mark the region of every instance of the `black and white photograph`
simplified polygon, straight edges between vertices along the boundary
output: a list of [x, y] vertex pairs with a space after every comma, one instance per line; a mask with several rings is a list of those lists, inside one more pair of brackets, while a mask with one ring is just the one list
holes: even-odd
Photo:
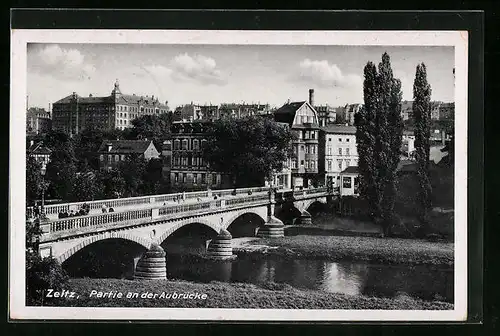
[[17, 145], [11, 153], [10, 294], [12, 318], [46, 319], [271, 320], [465, 320], [467, 303], [467, 33], [458, 31], [436, 32], [421, 31], [237, 32], [224, 31], [16, 30], [12, 34], [11, 141]]

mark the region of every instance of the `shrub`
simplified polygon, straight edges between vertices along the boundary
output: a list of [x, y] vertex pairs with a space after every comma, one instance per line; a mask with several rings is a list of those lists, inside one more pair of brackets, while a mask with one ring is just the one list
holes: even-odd
[[56, 259], [52, 257], [41, 258], [36, 251], [27, 251], [26, 270], [26, 305], [43, 305], [44, 301], [44, 297], [47, 289], [53, 289], [54, 291], [58, 291], [62, 290], [69, 280], [68, 276]]

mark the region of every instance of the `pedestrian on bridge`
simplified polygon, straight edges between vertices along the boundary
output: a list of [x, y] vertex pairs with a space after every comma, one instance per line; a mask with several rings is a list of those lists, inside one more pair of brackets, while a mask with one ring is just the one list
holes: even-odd
[[102, 213], [107, 213], [107, 206], [104, 204], [103, 203], [102, 209]]

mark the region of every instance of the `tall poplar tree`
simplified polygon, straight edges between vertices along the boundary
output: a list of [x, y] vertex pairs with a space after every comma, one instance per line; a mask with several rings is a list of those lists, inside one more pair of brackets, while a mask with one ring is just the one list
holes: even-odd
[[430, 144], [431, 94], [431, 87], [427, 80], [426, 67], [424, 62], [416, 66], [416, 73], [413, 88], [413, 94], [414, 98], [413, 105], [413, 113], [415, 120], [415, 146], [416, 152], [415, 156], [417, 163], [417, 173], [419, 181], [419, 188], [418, 195], [420, 220], [426, 230], [428, 227], [428, 217], [431, 207], [431, 197], [432, 189], [430, 179], [429, 160]]
[[360, 186], [361, 196], [368, 202], [373, 220], [378, 224], [382, 226], [384, 235], [389, 235], [392, 224], [396, 191], [396, 173], [401, 151], [403, 124], [401, 116], [401, 83], [399, 79], [394, 78], [388, 53], [384, 53], [377, 69], [374, 63], [368, 62], [364, 69], [364, 107], [357, 113], [355, 122], [357, 127], [356, 135], [359, 158]]

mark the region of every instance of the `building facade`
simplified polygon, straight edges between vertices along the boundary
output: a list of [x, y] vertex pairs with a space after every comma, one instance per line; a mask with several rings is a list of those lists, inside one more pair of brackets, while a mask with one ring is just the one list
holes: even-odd
[[227, 176], [218, 172], [214, 172], [209, 170], [207, 162], [202, 158], [202, 148], [207, 142], [210, 121], [198, 121], [189, 122], [173, 122], [171, 129], [172, 139], [165, 143], [166, 147], [163, 152], [165, 156], [171, 157], [170, 164], [170, 172], [166, 172], [168, 168], [164, 170], [165, 174], [170, 174], [170, 183], [173, 190], [205, 190], [209, 188], [213, 189], [230, 188], [232, 184]]
[[52, 121], [50, 113], [42, 108], [32, 107], [27, 110], [26, 119], [26, 130], [27, 134], [43, 134], [51, 130], [52, 126]]
[[442, 120], [454, 120], [455, 110], [455, 106], [454, 102], [450, 102], [452, 103], [441, 103], [439, 107], [439, 119]]
[[47, 147], [46, 147], [42, 141], [37, 141], [31, 140], [29, 146], [27, 150], [27, 157], [33, 157], [37, 163], [41, 164], [41, 171], [42, 175], [45, 175], [47, 165], [50, 161], [52, 151]]
[[402, 159], [414, 159], [415, 143], [415, 138], [414, 131], [410, 131], [404, 130], [402, 136], [402, 144], [401, 153]]
[[354, 125], [355, 123], [355, 115], [359, 112], [362, 107], [362, 104], [361, 104], [355, 103], [357, 104], [348, 104], [342, 109], [344, 121], [349, 125]]
[[320, 127], [317, 113], [313, 106], [306, 101], [287, 103], [274, 112], [274, 117], [275, 121], [288, 124], [292, 131], [296, 135], [296, 139], [292, 142], [292, 147], [294, 155], [291, 161], [291, 188], [308, 187], [318, 183], [319, 140], [319, 131]]
[[359, 158], [357, 151], [356, 134], [356, 126], [342, 125], [331, 125], [321, 128], [320, 135], [320, 150], [319, 154], [321, 159], [319, 169], [320, 175], [325, 185], [330, 186], [339, 190], [341, 181], [340, 176], [341, 172], [350, 167], [357, 167]]
[[53, 129], [64, 132], [71, 135], [77, 134], [86, 128], [95, 128], [104, 130], [119, 129], [124, 129], [132, 126], [131, 120], [144, 115], [155, 115], [168, 112], [168, 102], [163, 103], [156, 97], [122, 94], [118, 82], [116, 82], [110, 96], [100, 97], [95, 97], [92, 95], [85, 97], [79, 96], [75, 91], [70, 95], [59, 100], [53, 104], [52, 119], [53, 125]]
[[153, 141], [143, 140], [106, 140], [102, 142], [97, 154], [99, 157], [99, 165], [101, 169], [109, 170], [117, 168], [120, 163], [127, 160], [128, 156], [133, 155], [140, 157], [147, 161], [159, 158], [160, 153], [156, 148]]

